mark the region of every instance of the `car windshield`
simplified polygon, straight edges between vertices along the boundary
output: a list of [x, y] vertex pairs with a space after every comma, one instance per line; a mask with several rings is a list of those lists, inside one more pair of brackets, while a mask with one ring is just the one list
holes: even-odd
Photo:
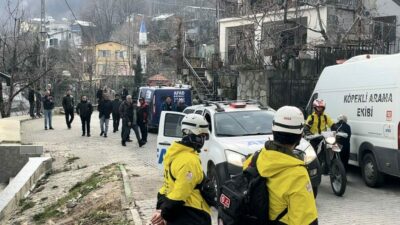
[[253, 135], [263, 135], [272, 133], [272, 124], [273, 116], [270, 112], [264, 111], [240, 111], [238, 112], [228, 112], [218, 113], [215, 115], [215, 119], [216, 135], [220, 137], [246, 136]]

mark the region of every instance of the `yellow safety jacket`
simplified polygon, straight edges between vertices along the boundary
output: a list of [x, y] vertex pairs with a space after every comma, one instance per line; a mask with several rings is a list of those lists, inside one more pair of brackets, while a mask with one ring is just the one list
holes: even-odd
[[319, 116], [314, 112], [310, 115], [309, 115], [306, 121], [306, 124], [309, 128], [311, 133], [314, 134], [319, 134], [324, 131], [327, 131], [328, 128], [331, 128], [334, 123], [333, 121], [327, 114], [323, 113], [323, 114]]
[[[287, 214], [280, 219], [280, 222], [290, 225], [306, 225], [310, 224], [316, 220], [318, 216], [316, 205], [309, 176], [305, 166], [304, 162], [292, 156], [273, 150], [268, 150], [263, 148], [258, 157], [256, 165], [261, 177], [268, 178], [266, 183], [269, 194], [269, 218], [274, 221], [287, 207], [288, 211]], [[244, 162], [244, 169], [248, 166], [251, 161], [251, 157]]]
[[169, 199], [175, 201], [183, 201], [185, 202], [184, 206], [190, 207], [204, 211], [211, 215], [211, 211], [210, 208], [203, 198], [199, 190], [194, 188], [203, 180], [204, 174], [201, 166], [199, 154], [194, 149], [181, 144], [175, 141], [168, 150], [164, 158], [164, 181], [163, 185], [159, 191], [160, 195], [164, 195]]

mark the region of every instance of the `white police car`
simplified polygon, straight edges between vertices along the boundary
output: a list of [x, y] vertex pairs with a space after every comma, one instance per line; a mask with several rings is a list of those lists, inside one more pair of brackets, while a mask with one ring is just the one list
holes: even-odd
[[[182, 136], [181, 128], [180, 124], [185, 114], [194, 113], [203, 115], [209, 124], [210, 135], [209, 139], [205, 143], [200, 154], [203, 168], [205, 172], [215, 183], [217, 187], [232, 176], [241, 172], [243, 163], [247, 156], [262, 148], [267, 140], [272, 139], [272, 122], [275, 111], [270, 108], [265, 108], [253, 101], [231, 101], [229, 102], [207, 102], [204, 104], [191, 106], [185, 109], [183, 113], [167, 111], [163, 111], [161, 115], [160, 120], [157, 142], [157, 154], [159, 167], [162, 168], [163, 158], [168, 148], [172, 142], [180, 140]], [[313, 163], [308, 166], [310, 176], [315, 192], [320, 182], [320, 175], [317, 169], [319, 166], [318, 159]], [[309, 145], [308, 141], [302, 140], [304, 142]]]

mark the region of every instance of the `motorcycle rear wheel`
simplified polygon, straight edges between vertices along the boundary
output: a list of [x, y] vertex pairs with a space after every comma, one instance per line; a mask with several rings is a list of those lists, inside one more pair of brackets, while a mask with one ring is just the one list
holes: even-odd
[[340, 196], [341, 196], [345, 193], [347, 182], [346, 172], [344, 167], [342, 163], [339, 159], [335, 158], [336, 159], [333, 159], [331, 163], [330, 178], [331, 187], [335, 195]]

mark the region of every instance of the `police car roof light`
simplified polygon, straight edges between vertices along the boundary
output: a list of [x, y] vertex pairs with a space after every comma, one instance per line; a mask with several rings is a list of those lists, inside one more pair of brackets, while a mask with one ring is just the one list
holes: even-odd
[[246, 103], [244, 102], [236, 102], [232, 103], [229, 105], [233, 108], [245, 108], [246, 107]]

